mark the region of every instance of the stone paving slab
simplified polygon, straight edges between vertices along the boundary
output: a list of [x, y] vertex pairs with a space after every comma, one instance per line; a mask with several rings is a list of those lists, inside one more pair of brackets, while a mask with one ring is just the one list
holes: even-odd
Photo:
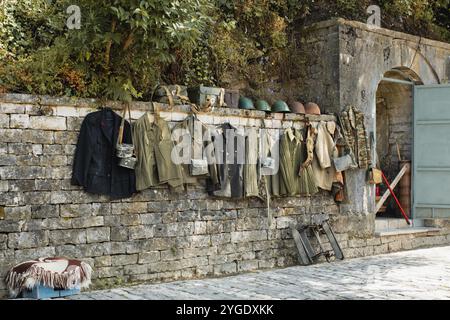
[[431, 299], [446, 300], [450, 299], [450, 247], [440, 247], [428, 249], [402, 252], [322, 264], [305, 267], [301, 266], [269, 271], [257, 272], [222, 278], [171, 282], [173, 283], [143, 285], [82, 293], [68, 298], [79, 300], [127, 299], [134, 300], [191, 300], [202, 299], [233, 300], [302, 299], [307, 300], [340, 299]]

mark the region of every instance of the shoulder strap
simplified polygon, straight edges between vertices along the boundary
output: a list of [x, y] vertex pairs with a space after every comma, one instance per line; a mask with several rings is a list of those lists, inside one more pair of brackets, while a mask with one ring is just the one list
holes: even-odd
[[120, 124], [118, 137], [117, 144], [122, 144], [123, 140], [124, 126], [125, 121], [126, 113], [127, 104], [124, 104], [122, 114], [121, 124]]
[[121, 123], [119, 129], [119, 133], [118, 137], [117, 144], [122, 144], [123, 142], [123, 138], [125, 123], [126, 111], [128, 110], [129, 121], [130, 125], [130, 129], [132, 130], [131, 123], [131, 115], [130, 106], [128, 103], [124, 105], [122, 115]]

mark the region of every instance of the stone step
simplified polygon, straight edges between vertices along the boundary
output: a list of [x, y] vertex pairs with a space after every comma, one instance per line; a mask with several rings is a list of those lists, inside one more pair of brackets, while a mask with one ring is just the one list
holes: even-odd
[[376, 230], [375, 235], [375, 236], [380, 237], [399, 235], [410, 234], [416, 234], [434, 232], [438, 232], [442, 229], [439, 228], [427, 227], [410, 227], [406, 228], [392, 229]]
[[405, 219], [401, 218], [402, 219], [394, 218], [376, 218], [375, 223], [375, 230], [386, 230], [397, 229], [410, 228]]

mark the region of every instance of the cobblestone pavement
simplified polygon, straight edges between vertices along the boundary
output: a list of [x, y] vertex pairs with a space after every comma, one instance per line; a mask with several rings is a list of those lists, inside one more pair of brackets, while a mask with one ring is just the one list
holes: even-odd
[[359, 299], [450, 299], [450, 247], [440, 247], [348, 260], [327, 264], [323, 264], [305, 267], [292, 267], [284, 269], [251, 273], [215, 279], [180, 281], [162, 284], [144, 285], [107, 290], [87, 292], [69, 298], [74, 299], [183, 299], [187, 300], [196, 299], [221, 299], [225, 300], [242, 299]]

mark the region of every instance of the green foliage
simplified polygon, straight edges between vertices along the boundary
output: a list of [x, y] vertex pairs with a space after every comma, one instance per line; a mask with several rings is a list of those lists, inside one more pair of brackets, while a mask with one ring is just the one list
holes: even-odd
[[219, 85], [228, 86], [240, 81], [244, 80], [252, 86], [257, 87], [277, 73], [281, 55], [288, 47], [289, 23], [298, 11], [300, 1], [273, 0], [269, 1], [265, 0], [223, 1], [218, 0], [217, 5], [219, 14], [216, 19], [216, 23], [213, 34], [210, 38], [209, 43], [213, 58], [216, 78]]
[[[186, 0], [182, 1], [154, 0], [139, 1], [135, 0], [124, 0], [102, 1], [81, 0], [76, 2], [82, 11], [82, 28], [78, 30], [65, 30], [50, 47], [42, 47], [31, 54], [22, 56], [16, 61], [23, 75], [17, 76], [7, 74], [11, 66], [3, 63], [0, 68], [3, 69], [0, 85], [16, 90], [24, 90], [28, 92], [56, 94], [66, 94], [82, 96], [101, 96], [128, 101], [134, 98], [141, 98], [160, 79], [161, 70], [175, 60], [177, 50], [188, 50], [196, 45], [196, 39], [202, 35], [210, 19], [207, 13], [211, 7], [208, 0]], [[61, 13], [71, 4], [71, 0], [62, 0], [52, 5], [53, 9], [58, 8]], [[18, 20], [18, 11], [13, 10], [6, 15]], [[16, 47], [9, 45], [4, 51], [14, 53]], [[57, 25], [64, 24], [64, 16], [58, 16]], [[39, 0], [40, 4], [45, 7], [47, 1]], [[8, 29], [10, 33], [16, 31], [14, 26]], [[40, 11], [36, 9], [36, 16], [40, 16]], [[28, 82], [28, 77], [32, 78], [32, 83]], [[16, 45], [20, 48], [21, 42]]]
[[50, 4], [49, 1], [35, 0], [2, 0], [0, 8], [0, 59], [10, 56], [26, 55], [40, 47], [50, 46], [55, 38], [62, 33], [64, 25], [61, 20], [63, 12], [56, 7]]
[[380, 4], [383, 12], [384, 26], [390, 28], [422, 36], [439, 40], [450, 41], [450, 31], [449, 27], [450, 11], [450, 0], [439, 0], [435, 1], [425, 0], [380, 0]]
[[[367, 19], [366, 8], [371, 4], [379, 4], [382, 10], [382, 22], [385, 27], [450, 42], [449, 0], [274, 0], [115, 0], [103, 1], [79, 0], [75, 3], [71, 0], [2, 0], [0, 4], [0, 91], [106, 98], [127, 101], [134, 99], [149, 100], [154, 85], [161, 82], [191, 85], [199, 84], [246, 88], [264, 95], [265, 85], [288, 83], [288, 87], [296, 87], [289, 81], [301, 72], [297, 67], [302, 64], [296, 45], [294, 33], [302, 29], [304, 25], [334, 17], [363, 21]], [[81, 30], [68, 30], [65, 25], [67, 17], [66, 8], [73, 3], [81, 7]]]
[[442, 41], [450, 41], [449, 21], [450, 19], [450, 0], [362, 0], [358, 1], [352, 0], [307, 0], [301, 1], [304, 5], [305, 18], [300, 23], [321, 21], [333, 17], [338, 17], [365, 22], [367, 21], [367, 17], [366, 10], [368, 6], [374, 4], [380, 6], [382, 15], [382, 26], [388, 28], [434, 39]]
[[216, 84], [216, 80], [214, 77], [211, 64], [210, 52], [207, 40], [203, 37], [199, 39], [199, 40], [196, 46], [192, 52], [187, 60], [184, 72], [184, 79], [183, 83], [191, 85], [208, 85], [213, 86]]
[[68, 32], [66, 39], [66, 45], [72, 49], [71, 54], [74, 63], [89, 67], [85, 70], [89, 81], [104, 82], [103, 93], [108, 97], [128, 101], [134, 98], [141, 98], [156, 82], [160, 81], [161, 70], [167, 65], [174, 62], [177, 50], [191, 48], [196, 45], [196, 39], [202, 35], [209, 20], [207, 13], [210, 7], [207, 0], [187, 0], [183, 1], [153, 0], [142, 1], [118, 0], [107, 2], [95, 3], [89, 0], [79, 1], [82, 12], [88, 13], [84, 20], [82, 30], [75, 32]]

